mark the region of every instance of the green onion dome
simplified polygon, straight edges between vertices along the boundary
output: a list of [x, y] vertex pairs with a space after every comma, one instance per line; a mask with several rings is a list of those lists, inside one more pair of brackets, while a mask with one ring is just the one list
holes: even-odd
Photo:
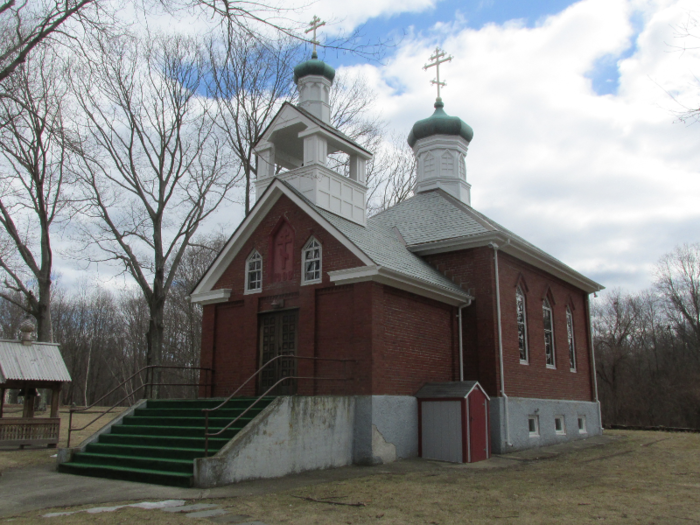
[[297, 65], [294, 69], [294, 82], [297, 84], [300, 78], [311, 75], [323, 76], [332, 82], [335, 75], [335, 70], [329, 65], [318, 59], [318, 55], [314, 52], [311, 59]]
[[435, 135], [447, 135], [460, 136], [469, 142], [473, 139], [473, 129], [458, 117], [447, 115], [443, 109], [444, 105], [441, 98], [438, 98], [434, 104], [435, 110], [432, 116], [415, 123], [408, 137], [408, 143], [412, 148], [418, 140]]

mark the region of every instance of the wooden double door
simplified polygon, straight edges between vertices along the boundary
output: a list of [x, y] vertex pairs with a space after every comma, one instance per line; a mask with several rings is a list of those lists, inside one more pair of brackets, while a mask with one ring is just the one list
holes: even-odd
[[264, 368], [259, 376], [258, 389], [259, 394], [263, 394], [270, 388], [277, 384], [268, 395], [292, 395], [296, 393], [296, 380], [292, 379], [280, 382], [284, 377], [293, 377], [297, 375], [297, 360], [293, 358], [297, 355], [298, 339], [298, 310], [292, 310], [259, 315], [259, 339], [260, 349], [259, 354], [260, 358], [259, 367], [276, 357], [283, 356]]

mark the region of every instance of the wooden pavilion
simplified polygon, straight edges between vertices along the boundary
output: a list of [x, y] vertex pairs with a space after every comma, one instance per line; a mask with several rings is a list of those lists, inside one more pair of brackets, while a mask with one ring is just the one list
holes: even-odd
[[[27, 318], [20, 327], [22, 335], [20, 340], [0, 340], [0, 446], [46, 445], [50, 447], [58, 446], [60, 427], [59, 407], [60, 393], [63, 384], [72, 381], [57, 344], [33, 341], [34, 324]], [[5, 394], [8, 389], [19, 389], [24, 399], [22, 417], [3, 417]], [[34, 418], [34, 411], [38, 388], [52, 390], [50, 417]]]

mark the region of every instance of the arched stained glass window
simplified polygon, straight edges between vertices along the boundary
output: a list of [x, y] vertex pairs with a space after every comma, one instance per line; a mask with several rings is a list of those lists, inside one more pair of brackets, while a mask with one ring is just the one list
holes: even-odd
[[245, 293], [254, 293], [262, 290], [262, 257], [255, 249], [246, 261], [246, 276]]
[[567, 331], [568, 344], [570, 363], [570, 371], [576, 371], [576, 366], [575, 343], [574, 337], [573, 316], [571, 310], [567, 307], [566, 311]]
[[520, 357], [520, 362], [526, 365], [529, 361], [527, 338], [527, 327], [526, 308], [525, 297], [519, 286], [516, 290], [516, 304], [517, 318], [518, 338], [518, 342]]
[[321, 282], [322, 272], [322, 249], [320, 244], [313, 236], [305, 246], [302, 253], [303, 273], [303, 280], [305, 284]]
[[555, 353], [553, 329], [553, 316], [551, 307], [549, 301], [545, 298], [543, 302], [543, 312], [544, 334], [545, 346], [546, 366], [550, 368], [556, 368], [555, 357]]

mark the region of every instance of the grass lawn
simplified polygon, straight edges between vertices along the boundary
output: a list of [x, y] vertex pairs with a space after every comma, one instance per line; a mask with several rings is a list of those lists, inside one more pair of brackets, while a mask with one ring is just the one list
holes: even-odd
[[[27, 447], [21, 451], [18, 446], [10, 447], [0, 447], [0, 474], [4, 470], [48, 463], [55, 463], [56, 459], [50, 457], [56, 453], [56, 449], [52, 449], [45, 447]], [[75, 446], [98, 430], [124, 410], [124, 407], [119, 407], [82, 431], [74, 432], [71, 437], [71, 445]], [[69, 415], [69, 407], [63, 407], [59, 412], [61, 420], [59, 447], [65, 447], [67, 442]], [[73, 428], [82, 427], [100, 414], [73, 414]], [[3, 417], [22, 417], [21, 405], [7, 405]], [[49, 417], [50, 410], [48, 408], [45, 412], [36, 414], [36, 418]], [[93, 407], [92, 411], [106, 410], [101, 407]]]
[[[549, 459], [515, 461], [513, 466], [495, 469], [476, 469], [436, 462], [416, 462], [421, 468], [386, 469], [382, 467], [368, 468], [366, 477], [323, 484], [269, 495], [210, 500], [236, 514], [242, 514], [270, 525], [285, 524], [411, 524], [432, 525], [474, 523], [478, 524], [621, 523], [667, 524], [700, 522], [700, 434], [627, 431], [607, 431], [617, 439], [604, 446], [572, 451]], [[19, 525], [40, 522], [49, 525], [100, 523], [109, 524], [132, 523], [173, 524], [213, 523], [157, 510], [143, 510], [130, 508], [103, 514], [81, 514], [52, 518], [41, 518], [48, 510], [13, 517], [12, 524]], [[347, 503], [363, 503], [365, 506], [342, 506], [303, 500], [298, 496]]]

